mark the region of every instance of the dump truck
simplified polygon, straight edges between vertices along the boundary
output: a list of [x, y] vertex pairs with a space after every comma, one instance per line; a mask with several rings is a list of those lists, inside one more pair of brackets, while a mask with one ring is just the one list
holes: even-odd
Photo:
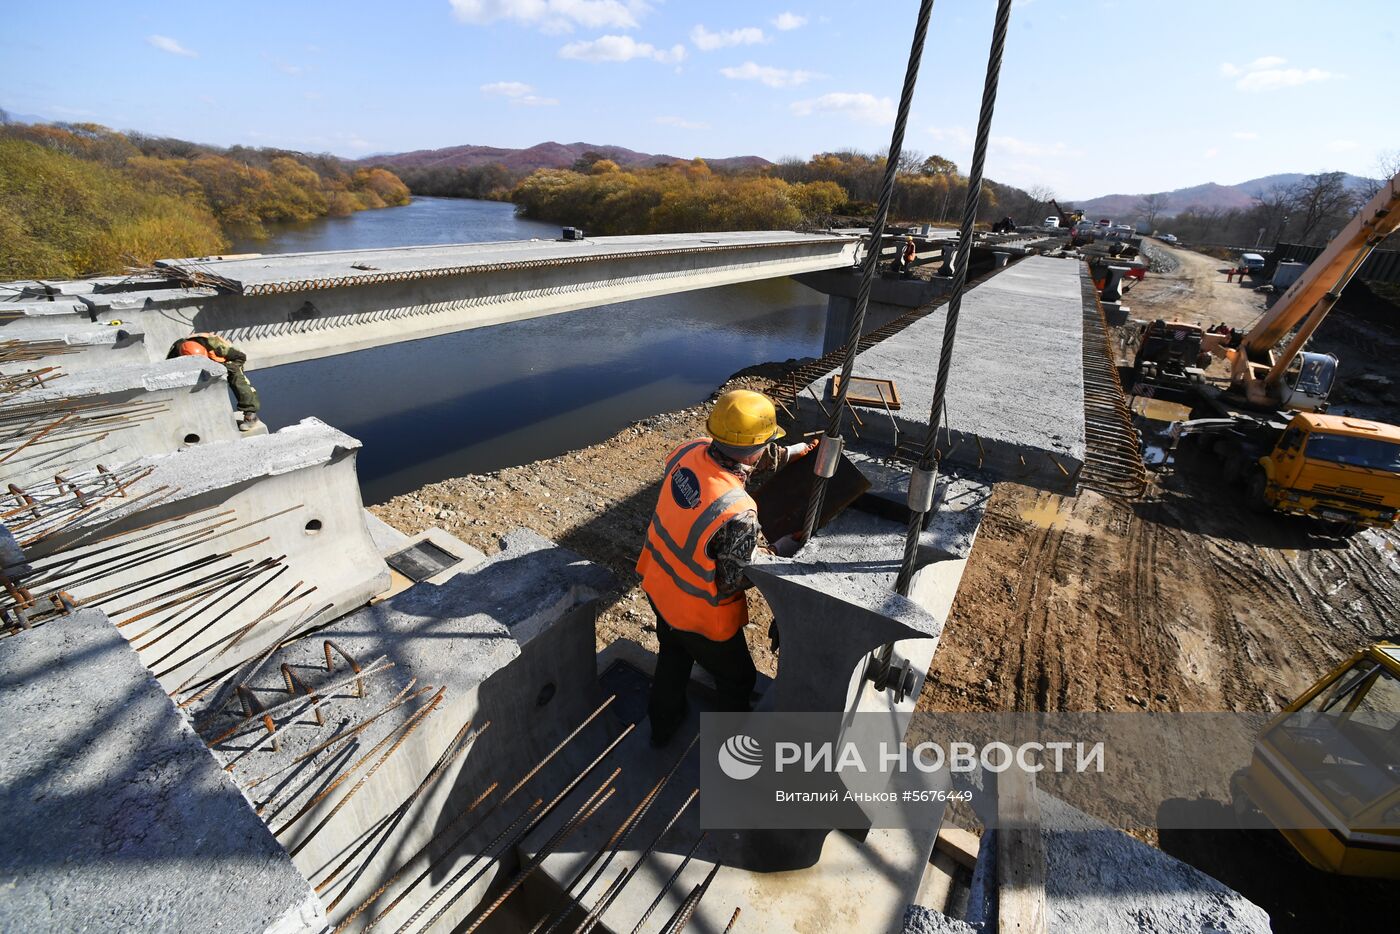
[[1338, 534], [1351, 535], [1363, 528], [1393, 526], [1400, 500], [1400, 427], [1362, 419], [1324, 415], [1339, 363], [1335, 355], [1304, 351], [1307, 342], [1340, 298], [1344, 288], [1372, 250], [1400, 225], [1400, 177], [1398, 173], [1366, 204], [1287, 291], [1246, 333], [1205, 334], [1204, 348], [1227, 359], [1231, 369], [1229, 385], [1223, 391], [1205, 383], [1196, 387], [1190, 420], [1174, 424], [1169, 432], [1176, 446], [1193, 443], [1222, 457], [1225, 479], [1244, 480], [1254, 507], [1318, 518]]
[[1242, 827], [1274, 827], [1307, 862], [1323, 871], [1350, 876], [1400, 879], [1400, 644], [1392, 637], [1353, 654], [1300, 696], [1264, 728], [1254, 746], [1249, 766], [1235, 774], [1231, 781], [1232, 802]]
[[1222, 419], [1202, 419], [1184, 423], [1189, 440], [1206, 442], [1223, 463], [1221, 477], [1227, 483], [1244, 481], [1248, 505], [1258, 511], [1274, 511], [1321, 520], [1334, 535], [1349, 536], [1367, 527], [1392, 527], [1400, 510], [1400, 427], [1362, 419], [1312, 412], [1298, 412], [1283, 425], [1274, 417], [1251, 418], [1238, 414]]

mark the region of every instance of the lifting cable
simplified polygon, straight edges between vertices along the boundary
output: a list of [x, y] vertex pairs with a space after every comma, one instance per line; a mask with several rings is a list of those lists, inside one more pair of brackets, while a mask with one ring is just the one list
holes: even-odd
[[875, 218], [870, 233], [855, 304], [845, 346], [846, 350], [835, 400], [824, 437], [818, 449], [814, 467], [816, 476], [807, 507], [802, 536], [803, 541], [810, 540], [815, 531], [823, 504], [827, 482], [836, 472], [843, 444], [841, 434], [847, 397], [875, 274], [880, 258], [882, 241], [891, 203], [904, 136], [934, 0], [921, 0], [898, 111], [887, 159]]
[[[1005, 42], [1013, 0], [998, 0], [981, 107], [955, 261], [952, 291], [948, 304], [930, 415], [919, 461], [911, 471], [908, 492], [909, 517], [903, 559], [895, 587], [900, 595], [907, 596], [914, 572], [919, 540], [926, 515], [933, 510], [938, 468], [937, 435], [946, 414], [945, 399], [963, 293], [966, 282], [976, 216], [979, 207], [984, 165]], [[875, 652], [867, 672], [878, 690], [894, 687], [902, 700], [912, 688], [907, 672], [893, 672], [893, 645], [888, 643]]]
[[964, 211], [957, 246], [952, 290], [948, 305], [930, 416], [919, 462], [910, 475], [908, 502], [910, 513], [903, 560], [896, 586], [897, 593], [907, 596], [913, 573], [919, 538], [925, 515], [932, 509], [937, 467], [936, 441], [945, 413], [945, 396], [972, 245], [975, 218], [980, 204], [984, 164], [997, 92], [1000, 70], [1013, 0], [999, 0], [995, 20]]

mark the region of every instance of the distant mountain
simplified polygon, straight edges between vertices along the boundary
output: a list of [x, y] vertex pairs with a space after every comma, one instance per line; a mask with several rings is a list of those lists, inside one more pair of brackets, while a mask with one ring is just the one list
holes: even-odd
[[[1172, 216], [1191, 208], [1217, 208], [1222, 210], [1251, 207], [1255, 198], [1277, 186], [1289, 186], [1304, 178], [1303, 173], [1284, 173], [1253, 179], [1233, 185], [1210, 183], [1159, 193], [1167, 196], [1167, 207], [1161, 212], [1163, 216]], [[1139, 213], [1136, 206], [1147, 193], [1135, 194], [1113, 194], [1071, 202], [1078, 208], [1095, 217], [1125, 218]], [[1358, 189], [1364, 186], [1368, 179], [1348, 174], [1345, 181], [1349, 188]]]
[[[622, 166], [653, 166], [688, 161], [675, 156], [637, 152], [623, 147], [579, 142], [566, 144], [550, 141], [524, 149], [469, 145], [374, 156], [359, 160], [363, 163], [386, 166], [391, 169], [449, 167], [467, 168], [498, 162], [514, 173], [527, 173], [540, 168], [568, 168], [587, 152], [596, 152]], [[704, 160], [714, 168], [728, 170], [752, 169], [770, 165], [769, 161], [757, 156], [740, 156]]]

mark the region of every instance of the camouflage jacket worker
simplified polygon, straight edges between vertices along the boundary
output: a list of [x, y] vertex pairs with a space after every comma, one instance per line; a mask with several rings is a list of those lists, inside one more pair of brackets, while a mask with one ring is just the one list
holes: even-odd
[[[745, 572], [758, 548], [770, 546], [762, 536], [756, 512], [748, 511], [735, 517], [716, 530], [705, 550], [716, 563], [716, 587], [721, 598], [753, 585], [745, 578]], [[758, 461], [752, 466], [740, 463], [722, 453], [712, 443], [707, 452], [720, 466], [743, 479], [747, 486], [759, 486], [791, 461], [808, 453], [816, 446], [811, 443], [798, 443], [786, 446], [770, 442]]]

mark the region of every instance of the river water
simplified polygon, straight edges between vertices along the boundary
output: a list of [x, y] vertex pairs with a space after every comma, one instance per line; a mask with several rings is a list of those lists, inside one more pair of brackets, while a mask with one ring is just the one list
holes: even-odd
[[[599, 442], [634, 420], [699, 402], [732, 373], [757, 363], [821, 354], [827, 300], [821, 294], [785, 278], [629, 302], [398, 344], [253, 372], [251, 377], [263, 400], [263, 416], [273, 430], [313, 415], [361, 440], [358, 464], [365, 501], [372, 504], [441, 479], [529, 462]], [[282, 253], [557, 237], [559, 227], [517, 218], [510, 203], [418, 197], [411, 204], [277, 229], [270, 240], [235, 244], [240, 251]]]

